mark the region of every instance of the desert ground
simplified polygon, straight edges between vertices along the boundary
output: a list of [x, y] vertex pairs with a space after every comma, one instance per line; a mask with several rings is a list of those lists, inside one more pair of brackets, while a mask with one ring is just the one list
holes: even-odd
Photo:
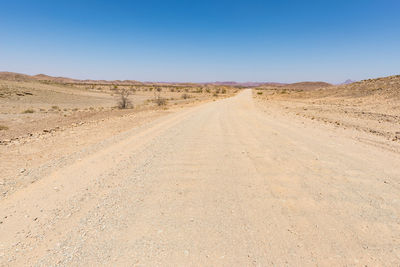
[[[76, 81], [63, 79], [54, 80], [41, 76], [32, 79], [24, 76], [8, 75], [1, 80], [0, 115], [0, 266], [13, 266], [243, 266], [400, 266], [400, 76], [394, 76], [335, 86], [323, 83], [267, 84], [243, 89], [235, 86], [142, 84], [131, 81], [117, 83]], [[133, 108], [125, 109], [116, 107], [120, 88], [132, 89]], [[168, 100], [165, 104], [157, 105], [156, 96]]]

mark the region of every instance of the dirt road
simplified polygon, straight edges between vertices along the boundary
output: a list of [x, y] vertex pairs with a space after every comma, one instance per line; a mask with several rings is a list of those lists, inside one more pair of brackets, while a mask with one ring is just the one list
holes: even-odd
[[150, 123], [113, 137], [91, 153], [75, 160], [2, 200], [0, 204], [0, 265], [93, 265], [150, 266], [154, 265], [247, 266], [353, 265], [358, 266], [382, 265], [395, 266], [400, 264], [400, 154], [350, 138], [348, 134], [260, 110], [253, 102], [250, 90], [245, 90], [237, 96], [187, 109], [164, 116]]

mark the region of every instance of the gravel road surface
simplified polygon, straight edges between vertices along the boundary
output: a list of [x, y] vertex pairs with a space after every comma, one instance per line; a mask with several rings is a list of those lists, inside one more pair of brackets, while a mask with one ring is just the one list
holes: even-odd
[[152, 122], [120, 134], [91, 153], [70, 162], [0, 201], [0, 266], [79, 266], [264, 266], [268, 265], [281, 266], [357, 266], [400, 266], [400, 155], [356, 140], [338, 132], [322, 127], [312, 126], [279, 114], [264, 112], [255, 105], [250, 90], [245, 90], [237, 96], [181, 110], [157, 119]]

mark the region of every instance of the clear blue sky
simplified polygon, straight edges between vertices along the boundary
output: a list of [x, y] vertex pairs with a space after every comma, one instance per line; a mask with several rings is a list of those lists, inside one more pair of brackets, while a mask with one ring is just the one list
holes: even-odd
[[42, 73], [77, 78], [108, 79], [134, 79], [142, 81], [266, 81], [289, 82], [312, 80], [321, 80], [336, 83], [349, 79], [358, 79], [400, 74], [400, 0], [266, 0], [262, 1], [248, 0], [156, 1], [152, 0], [132, 1], [90, 1], [62, 0], [44, 1], [0, 0], [0, 71], [11, 71], [32, 74]]

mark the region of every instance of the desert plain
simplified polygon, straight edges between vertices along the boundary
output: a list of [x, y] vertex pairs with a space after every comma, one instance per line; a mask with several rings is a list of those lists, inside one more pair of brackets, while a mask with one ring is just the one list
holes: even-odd
[[[263, 83], [259, 84], [212, 83], [206, 84], [143, 83], [135, 81], [102, 81], [78, 80], [40, 75], [32, 76], [13, 73], [0, 73], [0, 266], [97, 266], [101, 265], [144, 266], [186, 265], [259, 266], [399, 266], [400, 259], [400, 76], [383, 77], [340, 85], [333, 85], [321, 82], [303, 82], [292, 84]], [[121, 108], [122, 92], [127, 92], [128, 107]]]

